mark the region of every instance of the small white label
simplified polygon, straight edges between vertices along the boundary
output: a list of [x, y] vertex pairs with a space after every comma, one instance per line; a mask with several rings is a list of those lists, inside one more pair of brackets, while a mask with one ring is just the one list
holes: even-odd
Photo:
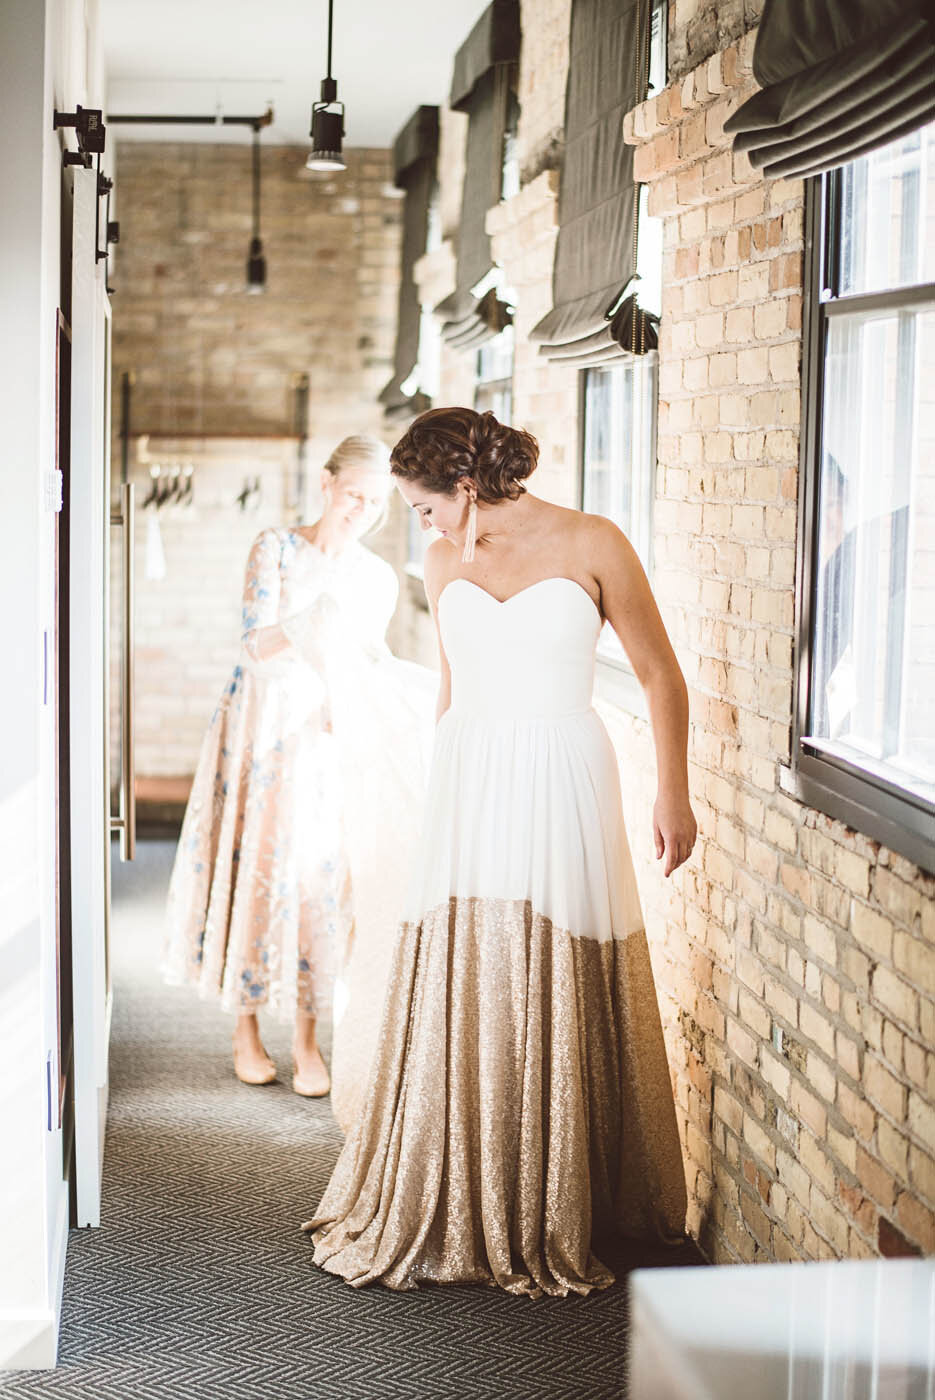
[[47, 509], [56, 513], [61, 513], [63, 506], [63, 473], [56, 469], [49, 473], [46, 480], [46, 503]]

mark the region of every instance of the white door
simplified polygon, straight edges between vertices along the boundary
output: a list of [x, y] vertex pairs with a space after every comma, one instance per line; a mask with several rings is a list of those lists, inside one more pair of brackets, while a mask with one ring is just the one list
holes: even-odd
[[103, 262], [96, 259], [97, 173], [80, 169], [75, 172], [72, 297], [71, 552], [70, 571], [70, 740], [71, 762], [75, 1151], [77, 1225], [98, 1226], [108, 1091], [108, 1053], [111, 1001], [107, 949], [108, 910], [109, 810], [105, 660], [107, 653], [105, 638], [109, 511], [109, 364], [110, 318]]

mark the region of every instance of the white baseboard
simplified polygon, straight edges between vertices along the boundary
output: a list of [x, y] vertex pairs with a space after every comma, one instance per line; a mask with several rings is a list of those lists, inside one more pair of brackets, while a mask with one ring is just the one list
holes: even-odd
[[56, 1319], [49, 1313], [38, 1315], [15, 1317], [8, 1315], [0, 1315], [0, 1371], [36, 1369], [51, 1369], [56, 1365], [57, 1331]]
[[56, 1364], [68, 1235], [68, 1186], [63, 1182], [58, 1202], [49, 1262], [49, 1295], [54, 1301], [54, 1311], [38, 1310], [34, 1312], [8, 1310], [0, 1312], [0, 1371], [43, 1369], [53, 1369]]
[[54, 1299], [54, 1313], [53, 1318], [54, 1328], [53, 1351], [51, 1365], [55, 1365], [57, 1354], [59, 1330], [62, 1312], [62, 1303], [69, 1232], [69, 1188], [67, 1182], [63, 1182], [60, 1196], [56, 1222], [55, 1236], [50, 1253], [49, 1296]]

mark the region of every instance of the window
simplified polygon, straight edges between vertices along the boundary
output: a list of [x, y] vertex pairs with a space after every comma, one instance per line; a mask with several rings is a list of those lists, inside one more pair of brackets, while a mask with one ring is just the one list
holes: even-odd
[[[655, 351], [646, 355], [629, 357], [613, 364], [582, 371], [582, 445], [581, 508], [586, 512], [605, 515], [617, 524], [630, 541], [650, 577], [656, 452], [656, 418], [658, 395], [658, 360]], [[606, 624], [598, 648], [601, 658], [630, 669], [623, 649], [611, 627]]]
[[667, 69], [667, 46], [668, 0], [652, 0], [650, 19], [649, 64], [649, 92], [656, 93], [666, 87]]
[[439, 185], [437, 179], [433, 181], [430, 195], [427, 219], [425, 252], [432, 252], [440, 247], [443, 240]]
[[[479, 412], [492, 411], [501, 422], [510, 423], [512, 411], [512, 383], [514, 338], [512, 325], [490, 339], [477, 351], [476, 380], [474, 407]], [[407, 524], [407, 573], [421, 579], [425, 552], [434, 536], [433, 532], [423, 530], [417, 512], [409, 512]], [[440, 343], [437, 326], [429, 314], [423, 318], [423, 337], [420, 341], [420, 365], [424, 347], [432, 346], [436, 377]]]
[[[440, 328], [430, 309], [422, 306], [420, 316], [418, 346], [416, 363], [411, 373], [400, 386], [403, 393], [411, 398], [420, 393], [430, 400], [435, 398], [438, 392], [440, 373], [441, 339]], [[425, 253], [432, 252], [442, 244], [438, 182], [433, 180], [426, 217], [426, 236]]]
[[[413, 374], [402, 386], [404, 392], [412, 396], [418, 391], [434, 402], [439, 390], [441, 359], [441, 328], [431, 309], [423, 306], [420, 318], [418, 357]], [[417, 512], [409, 511], [407, 515], [407, 545], [406, 572], [418, 580], [422, 580], [424, 555], [432, 536], [422, 530]], [[427, 221], [426, 252], [431, 252], [441, 246], [442, 236], [438, 185], [435, 181], [430, 196]], [[420, 591], [417, 598], [425, 605]]]
[[[418, 359], [414, 373], [418, 375], [418, 388], [429, 400], [436, 401], [439, 385], [441, 350], [441, 334], [439, 325], [431, 310], [423, 308], [421, 314]], [[406, 573], [421, 581], [425, 553], [430, 542], [435, 537], [431, 532], [423, 530], [418, 512], [410, 510], [407, 514], [407, 546]], [[424, 599], [419, 589], [418, 599], [424, 606]]]
[[419, 512], [414, 510], [408, 510], [406, 519], [407, 531], [407, 552], [406, 573], [418, 579], [423, 577], [424, 558], [428, 545], [433, 537], [430, 532], [423, 529]]
[[520, 109], [515, 87], [516, 76], [513, 72], [510, 81], [510, 86], [507, 98], [507, 108], [504, 129], [501, 185], [500, 200], [507, 200], [520, 193], [521, 181], [519, 158], [518, 131]]
[[[605, 515], [619, 526], [635, 549], [648, 576], [652, 576], [652, 547], [658, 393], [658, 355], [653, 350], [642, 356], [626, 356], [608, 365], [581, 371], [581, 508], [586, 512]], [[662, 247], [662, 220], [647, 215], [647, 186], [641, 186], [638, 207], [636, 277], [624, 291], [627, 295], [635, 291], [641, 308], [657, 316], [661, 313]], [[631, 671], [623, 648], [610, 626], [606, 624], [597, 650], [600, 658]]]
[[492, 411], [497, 419], [506, 424], [511, 423], [512, 411], [512, 388], [514, 345], [514, 332], [511, 324], [479, 348], [477, 352], [476, 379], [474, 407], [477, 412]]
[[935, 868], [935, 227], [935, 126], [930, 126], [808, 184], [810, 251], [807, 264], [806, 419], [803, 443], [800, 555], [805, 563], [799, 598], [794, 784], [803, 799], [887, 844], [929, 869]]

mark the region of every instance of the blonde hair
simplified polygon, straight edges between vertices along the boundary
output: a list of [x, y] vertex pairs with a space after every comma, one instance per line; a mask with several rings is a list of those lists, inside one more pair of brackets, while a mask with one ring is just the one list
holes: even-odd
[[377, 438], [369, 434], [359, 434], [345, 437], [334, 449], [324, 465], [324, 470], [328, 471], [333, 477], [337, 477], [343, 469], [354, 466], [369, 467], [375, 470], [384, 470], [389, 474], [390, 466], [390, 455], [388, 447]]
[[[354, 467], [365, 467], [377, 472], [385, 472], [389, 480], [393, 480], [390, 473], [390, 449], [381, 441], [368, 433], [347, 436], [336, 446], [322, 468], [336, 480], [344, 469]], [[380, 513], [362, 538], [366, 538], [380, 531], [387, 521], [389, 510], [389, 495]]]

